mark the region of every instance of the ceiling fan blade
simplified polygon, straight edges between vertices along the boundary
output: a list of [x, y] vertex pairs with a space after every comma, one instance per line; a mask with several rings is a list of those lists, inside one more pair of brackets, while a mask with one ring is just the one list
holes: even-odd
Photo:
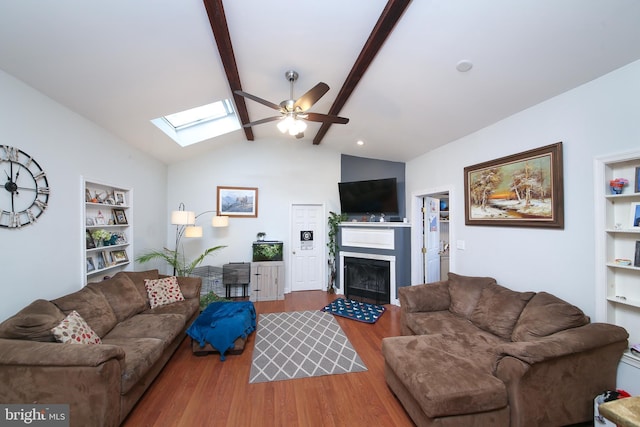
[[280, 106], [271, 102], [258, 97], [240, 90], [235, 90], [234, 93], [257, 102], [271, 108], [276, 110], [280, 110]]
[[254, 126], [273, 121], [279, 120], [283, 117], [281, 116], [273, 116], [275, 117], [270, 117], [245, 124], [242, 126], [245, 128]]
[[303, 111], [305, 111], [318, 101], [329, 89], [329, 87], [326, 83], [320, 82], [315, 86], [295, 101], [294, 105], [294, 109], [298, 107]]
[[306, 115], [305, 119], [309, 121], [326, 123], [347, 124], [350, 120], [347, 118], [336, 116], [317, 113], [308, 112], [304, 114]]

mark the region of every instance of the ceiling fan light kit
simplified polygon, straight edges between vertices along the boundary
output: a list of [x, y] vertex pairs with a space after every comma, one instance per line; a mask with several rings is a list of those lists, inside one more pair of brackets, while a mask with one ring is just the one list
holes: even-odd
[[286, 133], [297, 138], [302, 138], [307, 127], [306, 121], [311, 121], [325, 123], [347, 124], [350, 119], [336, 116], [318, 113], [311, 113], [307, 111], [311, 107], [329, 90], [329, 86], [325, 83], [321, 82], [297, 99], [294, 99], [293, 92], [293, 86], [299, 75], [296, 71], [290, 70], [285, 72], [285, 78], [290, 82], [290, 99], [282, 101], [279, 105], [240, 90], [235, 90], [233, 93], [255, 101], [280, 112], [280, 116], [271, 117], [243, 124], [245, 128], [264, 123], [278, 120], [277, 126], [281, 133]]

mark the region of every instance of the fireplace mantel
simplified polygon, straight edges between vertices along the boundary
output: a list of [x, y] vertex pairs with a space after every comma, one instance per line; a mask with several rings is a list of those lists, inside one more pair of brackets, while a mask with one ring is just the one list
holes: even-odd
[[340, 253], [337, 258], [339, 294], [344, 294], [344, 278], [343, 274], [344, 256], [378, 259], [393, 259], [395, 274], [391, 281], [390, 300], [392, 304], [398, 305], [397, 287], [410, 285], [410, 243], [410, 225], [406, 223], [388, 222], [381, 223], [369, 222], [342, 222], [340, 226], [338, 240], [340, 247]]

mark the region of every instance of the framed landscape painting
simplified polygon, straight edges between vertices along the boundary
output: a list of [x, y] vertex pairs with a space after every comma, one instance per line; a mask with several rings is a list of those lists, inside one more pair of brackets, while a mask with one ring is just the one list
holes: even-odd
[[563, 177], [562, 142], [505, 157], [464, 168], [465, 204], [465, 225], [564, 228], [563, 198]]
[[217, 210], [219, 215], [234, 217], [258, 217], [258, 188], [246, 187], [231, 187], [217, 186]]

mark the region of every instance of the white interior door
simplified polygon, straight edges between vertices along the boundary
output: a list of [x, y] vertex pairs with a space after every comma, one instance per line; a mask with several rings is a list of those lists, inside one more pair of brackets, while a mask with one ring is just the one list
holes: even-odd
[[440, 225], [439, 221], [440, 215], [440, 200], [432, 197], [425, 197], [423, 206], [424, 218], [423, 222], [424, 226], [424, 243], [425, 263], [424, 261], [426, 283], [431, 283], [440, 281]]
[[316, 290], [322, 290], [325, 286], [325, 256], [326, 252], [325, 237], [326, 233], [324, 211], [324, 206], [313, 204], [293, 204], [292, 208], [291, 241], [291, 291]]

